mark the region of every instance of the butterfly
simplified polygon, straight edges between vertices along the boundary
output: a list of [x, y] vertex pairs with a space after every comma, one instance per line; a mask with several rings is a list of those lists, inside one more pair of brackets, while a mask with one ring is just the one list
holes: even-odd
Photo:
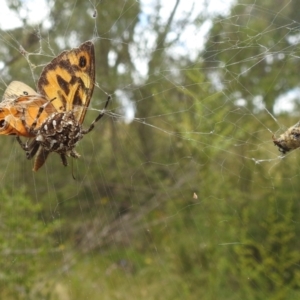
[[[17, 81], [10, 83], [4, 93], [2, 101], [0, 104], [0, 135], [16, 135], [21, 148], [26, 151], [26, 155], [29, 160], [35, 157], [33, 169], [35, 171], [42, 167], [51, 151], [59, 154], [64, 166], [68, 165], [67, 157], [77, 158], [81, 156], [75, 150], [75, 146], [83, 137], [86, 134], [93, 130], [95, 123], [103, 117], [111, 97], [108, 97], [104, 108], [87, 129], [83, 129], [82, 125], [93, 93], [95, 78], [95, 61], [94, 46], [91, 41], [87, 41], [78, 47], [68, 51], [64, 51], [52, 60], [43, 70], [37, 84], [38, 92], [34, 91], [32, 88], [21, 82]], [[20, 136], [29, 138], [25, 143], [21, 140]]]

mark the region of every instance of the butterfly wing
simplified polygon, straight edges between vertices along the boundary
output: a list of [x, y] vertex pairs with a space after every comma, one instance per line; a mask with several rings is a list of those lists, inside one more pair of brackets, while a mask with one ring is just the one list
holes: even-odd
[[40, 78], [38, 82], [38, 87], [39, 93], [50, 100], [54, 100], [51, 102], [58, 112], [64, 112], [73, 110], [76, 119], [81, 123], [83, 122], [86, 112], [88, 106], [93, 93], [95, 77], [95, 61], [94, 46], [91, 41], [88, 41], [69, 51], [64, 51], [50, 62], [43, 70]]
[[[2, 100], [0, 104], [0, 125], [1, 123], [0, 132], [1, 135], [15, 135], [28, 136], [27, 130], [22, 123], [21, 118], [23, 105], [27, 106], [26, 105], [27, 100], [31, 99], [31, 97], [35, 97], [38, 95], [32, 88], [21, 82], [17, 81], [12, 81], [7, 87], [4, 93]], [[21, 102], [24, 104], [20, 105], [17, 104]]]
[[13, 100], [19, 97], [20, 96], [37, 95], [39, 94], [30, 87], [24, 83], [19, 81], [12, 81], [7, 87], [3, 95], [2, 102], [5, 101]]
[[24, 118], [26, 124], [30, 127], [36, 118], [40, 107], [46, 103], [49, 102], [45, 109], [40, 116], [37, 122], [36, 128], [38, 128], [49, 115], [50, 114], [55, 111], [54, 106], [44, 97], [40, 95], [36, 92], [30, 87], [23, 83], [18, 81], [12, 81], [8, 86], [4, 93], [2, 101], [0, 104], [0, 135], [15, 135], [27, 137], [33, 137], [33, 135], [28, 132], [21, 119]]

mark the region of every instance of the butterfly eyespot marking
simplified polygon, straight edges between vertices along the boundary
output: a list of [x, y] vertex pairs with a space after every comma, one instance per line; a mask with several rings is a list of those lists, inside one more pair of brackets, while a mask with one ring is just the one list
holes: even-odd
[[82, 68], [84, 68], [87, 64], [87, 60], [85, 56], [80, 56], [79, 62], [79, 66]]
[[4, 128], [6, 126], [6, 122], [3, 118], [3, 120], [0, 120], [0, 128]]

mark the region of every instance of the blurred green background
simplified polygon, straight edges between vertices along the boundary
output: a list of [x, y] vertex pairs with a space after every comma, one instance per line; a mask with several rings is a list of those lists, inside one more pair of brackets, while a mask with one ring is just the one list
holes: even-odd
[[[1, 135], [0, 184], [0, 299], [9, 299], [300, 299], [300, 271], [299, 232], [300, 154], [297, 149], [282, 159], [272, 140], [272, 134], [278, 135], [299, 120], [299, 24], [298, 1], [237, 1], [223, 11], [217, 11], [218, 0], [213, 10], [207, 1], [200, 5], [198, 1], [153, 1], [46, 1], [46, 18], [36, 21], [31, 14], [32, 1], [4, 1], [20, 20], [21, 24], [11, 29], [0, 28], [1, 92], [11, 80], [19, 80], [34, 87], [43, 66], [63, 50], [75, 47], [87, 40], [94, 39], [96, 55], [96, 87], [85, 122], [86, 128], [103, 107], [108, 93], [113, 96], [106, 115], [80, 143], [77, 150], [83, 156], [64, 169], [58, 155], [52, 154], [44, 167], [36, 173], [13, 137]], [[77, 179], [72, 179], [72, 169]]]

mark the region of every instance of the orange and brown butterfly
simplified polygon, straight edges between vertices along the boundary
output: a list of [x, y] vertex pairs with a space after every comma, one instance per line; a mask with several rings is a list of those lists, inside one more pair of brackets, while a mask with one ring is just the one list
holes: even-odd
[[0, 102], [0, 135], [15, 135], [27, 137], [34, 137], [34, 135], [29, 133], [23, 125], [21, 120], [24, 110], [24, 118], [30, 127], [38, 113], [39, 107], [48, 103], [49, 105], [45, 108], [40, 117], [36, 126], [39, 127], [42, 121], [46, 119], [51, 113], [55, 112], [55, 109], [52, 104], [48, 100], [37, 93], [32, 88], [21, 82], [14, 81], [9, 84], [3, 96], [2, 102]]
[[[38, 93], [22, 82], [14, 81], [9, 85], [4, 93], [3, 99], [0, 105], [0, 135], [17, 135], [17, 139], [21, 146], [25, 151], [28, 159], [35, 157], [33, 170], [36, 171], [44, 164], [50, 152], [55, 152], [59, 154], [64, 165], [67, 166], [67, 155], [76, 158], [80, 156], [74, 149], [79, 140], [93, 129], [95, 124], [104, 114], [110, 99], [108, 96], [104, 109], [92, 123], [88, 129], [83, 129], [82, 124], [93, 93], [95, 77], [95, 62], [94, 45], [90, 40], [77, 47], [69, 51], [64, 51], [56, 57], [44, 68], [38, 81]], [[26, 143], [22, 142], [20, 136], [29, 138]]]

